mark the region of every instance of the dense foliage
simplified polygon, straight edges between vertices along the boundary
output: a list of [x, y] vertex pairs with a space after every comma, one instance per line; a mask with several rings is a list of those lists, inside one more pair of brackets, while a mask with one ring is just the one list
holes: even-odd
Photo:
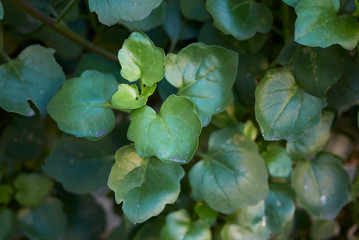
[[340, 239], [359, 239], [359, 175], [358, 170], [359, 152], [358, 110], [359, 96], [359, 63], [358, 52], [359, 28], [359, 2], [354, 0], [66, 0], [1, 0], [0, 5], [0, 139], [0, 239], [81, 240], [101, 239], [116, 240], [135, 239], [190, 240]]

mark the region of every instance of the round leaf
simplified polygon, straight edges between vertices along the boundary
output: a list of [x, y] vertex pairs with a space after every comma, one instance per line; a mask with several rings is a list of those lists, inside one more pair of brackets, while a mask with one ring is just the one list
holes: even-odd
[[295, 41], [306, 46], [327, 48], [327, 47], [334, 44], [339, 44], [344, 48], [348, 50], [352, 49], [357, 45], [359, 37], [359, 24], [356, 17], [349, 15], [339, 15], [338, 12], [340, 8], [340, 0], [300, 0], [296, 6], [295, 9], [297, 16], [295, 24]]
[[134, 142], [137, 152], [143, 157], [157, 156], [162, 161], [182, 163], [188, 163], [191, 159], [198, 146], [198, 141], [201, 130], [201, 123], [196, 113], [195, 114], [193, 103], [185, 97], [179, 97], [174, 95], [170, 95], [163, 104], [159, 113], [158, 114], [151, 108], [147, 106], [144, 106], [131, 112], [130, 117], [131, 123], [128, 130], [128, 139]]
[[264, 162], [259, 154], [256, 144], [245, 136], [237, 133], [231, 128], [227, 128], [215, 132], [211, 134], [209, 142], [209, 149], [207, 153], [203, 155], [203, 159], [196, 164], [189, 172], [190, 183], [192, 190], [193, 197], [198, 201], [204, 200], [208, 205], [216, 211], [227, 214], [233, 212], [239, 208], [255, 204], [264, 199], [268, 193], [268, 184], [267, 179], [268, 177]]
[[180, 165], [169, 163], [165, 163], [155, 158], [142, 158], [136, 151], [133, 145], [128, 145], [119, 149], [116, 153], [116, 162], [111, 171], [108, 182], [108, 187], [115, 192], [116, 201], [119, 205], [123, 201], [123, 211], [130, 220], [136, 223], [144, 222], [151, 217], [159, 214], [164, 209], [165, 205], [174, 203], [177, 199], [180, 192], [180, 181], [184, 175], [184, 171]]
[[303, 161], [298, 163], [292, 174], [292, 186], [297, 195], [296, 199], [300, 206], [304, 208], [316, 217], [323, 219], [331, 220], [337, 217], [343, 206], [347, 203], [350, 198], [351, 193], [350, 188], [350, 179], [347, 173], [342, 167], [340, 159], [328, 153], [324, 153], [317, 156], [313, 161]]
[[78, 137], [86, 137], [93, 140], [101, 138], [114, 128], [115, 117], [110, 104], [111, 97], [116, 92], [118, 84], [115, 78], [109, 74], [106, 75], [92, 70], [87, 70], [80, 77], [71, 79], [65, 82], [62, 89], [58, 92], [50, 102], [48, 106], [49, 115], [57, 122], [59, 128], [64, 132], [75, 135]]
[[245, 40], [250, 38], [254, 36], [256, 32], [266, 33], [269, 32], [272, 26], [273, 16], [271, 12], [265, 5], [256, 2], [252, 0], [224, 0], [220, 1], [216, 0], [206, 0], [206, 7], [209, 12], [212, 16], [214, 20], [214, 26], [221, 30], [225, 34], [229, 34], [233, 35], [236, 39], [241, 40]]
[[281, 68], [283, 69], [275, 69], [268, 71], [257, 87], [255, 94], [256, 101], [255, 106], [255, 115], [260, 127], [263, 136], [265, 140], [277, 140], [282, 139], [291, 140], [300, 137], [308, 127], [315, 126], [319, 124], [321, 117], [321, 111], [326, 105], [325, 99], [315, 97], [307, 93], [297, 85], [291, 73], [287, 69]]
[[124, 78], [131, 82], [141, 79], [142, 83], [148, 86], [151, 86], [156, 83], [162, 80], [165, 74], [163, 66], [164, 62], [165, 56], [163, 49], [156, 47], [150, 39], [144, 33], [138, 32], [133, 32], [130, 36], [124, 43], [118, 54], [119, 61], [122, 67], [121, 74]]
[[100, 188], [106, 186], [108, 175], [114, 160], [114, 156], [106, 152], [101, 148], [93, 143], [74, 138], [64, 137], [57, 141], [50, 154], [46, 159], [44, 169], [49, 175], [62, 184], [67, 191], [78, 194], [85, 194]]
[[289, 178], [291, 174], [292, 170], [292, 161], [291, 159], [286, 152], [287, 151], [283, 148], [274, 144], [272, 144], [267, 147], [267, 151], [263, 152], [262, 155], [265, 161], [270, 175], [274, 177], [285, 178]]
[[195, 105], [196, 111], [200, 118], [203, 126], [207, 126], [213, 115], [222, 111], [229, 105], [233, 98], [231, 90], [237, 73], [238, 57], [236, 53], [218, 46], [210, 46], [200, 43], [195, 43], [183, 48], [177, 55], [173, 54], [167, 55], [165, 63], [166, 73], [166, 78], [171, 84], [180, 89], [176, 95], [188, 97]]
[[55, 50], [45, 48], [39, 45], [33, 45], [28, 47], [19, 54], [17, 58], [6, 63], [0, 66], [0, 88], [2, 92], [0, 95], [0, 107], [5, 109], [6, 111], [15, 112], [25, 116], [33, 116], [35, 113], [27, 101], [30, 100], [38, 107], [42, 115], [46, 115], [46, 106], [65, 80], [65, 75], [53, 56]]

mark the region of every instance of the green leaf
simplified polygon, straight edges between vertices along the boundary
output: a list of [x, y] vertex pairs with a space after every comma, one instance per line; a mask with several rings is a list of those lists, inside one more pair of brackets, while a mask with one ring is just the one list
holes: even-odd
[[56, 142], [45, 162], [44, 169], [49, 175], [62, 184], [67, 191], [78, 194], [85, 194], [106, 186], [108, 175], [113, 164], [114, 156], [106, 152], [98, 145], [92, 142], [84, 141], [79, 139], [67, 137], [63, 137]]
[[166, 223], [164, 228], [161, 234], [161, 240], [188, 240], [192, 239], [199, 240], [211, 240], [211, 233], [209, 225], [199, 220], [193, 222], [189, 214], [186, 210], [182, 209], [175, 212], [170, 213], [166, 218]]
[[10, 209], [6, 208], [0, 208], [0, 220], [1, 224], [0, 233], [0, 239], [3, 240], [9, 240], [15, 228], [16, 224], [16, 217], [14, 213]]
[[207, 126], [213, 115], [222, 111], [229, 105], [233, 98], [231, 89], [235, 81], [237, 71], [238, 57], [236, 53], [218, 46], [210, 46], [200, 43], [194, 43], [182, 49], [177, 55], [173, 54], [167, 55], [165, 62], [166, 74], [166, 78], [171, 84], [180, 89], [176, 95], [188, 97], [195, 105], [196, 111], [200, 118], [203, 126]]
[[150, 106], [144, 106], [131, 112], [130, 117], [131, 123], [128, 130], [128, 139], [134, 142], [137, 152], [143, 157], [157, 156], [160, 160], [168, 162], [187, 163], [191, 160], [198, 146], [198, 142], [201, 129], [201, 123], [197, 115], [194, 110], [194, 106], [192, 102], [186, 98], [173, 95], [170, 95], [163, 104], [159, 113], [157, 114]]
[[330, 129], [335, 115], [331, 112], [323, 111], [321, 121], [319, 125], [309, 128], [305, 130], [304, 135], [294, 141], [289, 141], [286, 146], [288, 154], [295, 160], [303, 159], [311, 155], [315, 154], [326, 144], [329, 139], [330, 135]]
[[[165, 218], [164, 216], [160, 216], [155, 218], [148, 220], [150, 221], [146, 221], [136, 233], [134, 237], [133, 236], [133, 240], [156, 240], [160, 239], [161, 230], [165, 224]], [[113, 240], [117, 240], [119, 239], [115, 239]]]
[[359, 103], [359, 66], [358, 62], [351, 61], [350, 59], [346, 58], [344, 62], [344, 71], [342, 77], [338, 81], [328, 92], [327, 97], [328, 105], [334, 108], [341, 113], [347, 110], [351, 107]]
[[118, 87], [118, 91], [112, 96], [111, 103], [114, 106], [118, 108], [127, 109], [136, 109], [146, 105], [147, 100], [150, 95], [152, 95], [156, 88], [156, 84], [152, 85], [151, 87], [145, 86], [143, 92], [140, 94], [138, 89], [136, 85], [120, 84]]
[[283, 2], [284, 2], [288, 5], [292, 7], [295, 7], [298, 3], [300, 0], [283, 0]]
[[181, 11], [185, 18], [202, 22], [206, 21], [210, 19], [210, 16], [208, 12], [206, 11], [205, 6], [205, 0], [181, 0], [180, 3], [180, 5]]
[[25, 116], [33, 116], [35, 113], [28, 102], [28, 99], [32, 101], [40, 111], [42, 115], [46, 115], [46, 107], [48, 103], [61, 86], [65, 79], [65, 75], [53, 56], [55, 50], [45, 48], [39, 45], [33, 45], [28, 47], [20, 53], [16, 59], [9, 60], [9, 62], [0, 66], [0, 87], [2, 90], [3, 94], [0, 94], [0, 107], [6, 110], [6, 111], [15, 112]]
[[162, 1], [162, 4], [157, 8], [152, 11], [150, 15], [149, 15], [145, 18], [139, 21], [128, 21], [120, 19], [119, 19], [118, 23], [123, 25], [128, 29], [131, 31], [138, 30], [147, 31], [160, 25], [162, 25], [165, 19], [165, 15], [166, 3]]
[[136, 151], [133, 145], [128, 145], [119, 149], [116, 153], [116, 162], [111, 171], [108, 182], [109, 188], [115, 192], [115, 197], [118, 204], [123, 203], [122, 209], [126, 216], [133, 222], [138, 223], [143, 222], [153, 216], [157, 216], [164, 208], [166, 204], [171, 204], [176, 201], [180, 192], [180, 181], [184, 175], [184, 171], [180, 165], [169, 163], [165, 163], [155, 158], [142, 158]]
[[298, 196], [296, 198], [299, 205], [315, 216], [321, 219], [332, 220], [338, 215], [342, 208], [347, 203], [351, 196], [350, 183], [350, 179], [347, 173], [341, 165], [341, 159], [338, 158], [328, 153], [322, 153], [313, 160], [311, 161], [303, 161], [298, 163], [292, 174], [292, 186]]
[[293, 60], [293, 74], [297, 83], [306, 91], [311, 94], [317, 97], [324, 97], [331, 86], [337, 82], [343, 72], [343, 59], [339, 52], [337, 48], [333, 47], [325, 48], [298, 47], [294, 53]]
[[5, 184], [0, 184], [0, 204], [7, 204], [11, 201], [12, 197], [12, 196], [14, 192], [13, 188], [9, 185]]
[[330, 239], [333, 237], [334, 237], [336, 229], [337, 229], [337, 224], [333, 221], [324, 220], [320, 219], [315, 219], [317, 220], [314, 220], [311, 226], [310, 233], [311, 239], [315, 240], [319, 240]]
[[118, 54], [119, 61], [122, 67], [121, 74], [124, 78], [131, 82], [141, 79], [142, 83], [148, 86], [151, 86], [156, 83], [162, 80], [165, 74], [163, 66], [164, 62], [165, 56], [163, 49], [156, 47], [153, 43], [144, 33], [138, 32], [133, 32], [130, 36], [124, 43]]
[[59, 128], [66, 133], [72, 134], [78, 137], [86, 137], [92, 140], [101, 138], [113, 129], [114, 125], [115, 117], [110, 104], [111, 97], [116, 92], [118, 84], [115, 78], [109, 74], [106, 75], [92, 70], [87, 70], [80, 77], [71, 79], [65, 82], [62, 89], [58, 92], [50, 102], [48, 106], [48, 111], [50, 115], [57, 123]]
[[42, 202], [49, 196], [51, 191], [53, 187], [53, 182], [48, 178], [44, 176], [34, 173], [27, 174], [23, 173], [17, 177], [14, 182], [15, 190], [16, 188], [16, 193], [15, 197], [19, 204], [26, 206], [34, 206], [38, 205]]
[[273, 16], [271, 12], [265, 5], [256, 2], [252, 0], [225, 0], [221, 1], [213, 0], [206, 0], [206, 7], [208, 11], [212, 16], [214, 20], [214, 26], [219, 29], [225, 34], [229, 34], [233, 35], [236, 39], [241, 40], [245, 40], [253, 37], [257, 32], [266, 33], [271, 30], [273, 20]]
[[295, 41], [303, 45], [314, 47], [320, 47], [324, 48], [337, 43], [347, 50], [351, 50], [357, 45], [359, 38], [359, 24], [356, 17], [349, 15], [339, 15], [338, 12], [340, 8], [340, 0], [300, 0], [296, 6], [295, 9], [297, 16], [295, 24]]
[[156, 8], [161, 4], [162, 0], [139, 0], [135, 1], [121, 0], [105, 0], [107, 1], [99, 0], [89, 0], [89, 6], [90, 10], [96, 12], [98, 16], [100, 22], [108, 26], [114, 25], [121, 19], [128, 21], [139, 21], [145, 18], [150, 14], [152, 10]]
[[32, 240], [41, 239], [60, 239], [64, 236], [67, 225], [67, 220], [65, 215], [62, 209], [62, 202], [55, 198], [48, 198], [43, 204], [36, 207], [32, 209], [23, 209], [19, 211], [18, 216], [20, 222], [20, 226], [24, 233], [28, 238]]
[[264, 200], [255, 205], [246, 207], [237, 212], [233, 215], [234, 219], [226, 224], [222, 230], [223, 239], [268, 239], [270, 234], [277, 234], [289, 223], [293, 220], [295, 210], [295, 206], [292, 197], [292, 190], [285, 184], [276, 183], [270, 185], [270, 189], [268, 197]]
[[278, 140], [280, 139], [293, 140], [303, 135], [304, 131], [309, 127], [318, 125], [321, 118], [321, 111], [326, 105], [325, 99], [315, 97], [307, 93], [297, 85], [292, 75], [287, 69], [281, 68], [268, 71], [257, 87], [255, 94], [256, 101], [255, 106], [255, 117], [259, 124], [263, 136], [265, 140]]
[[287, 154], [285, 149], [275, 144], [271, 144], [267, 146], [267, 150], [266, 151], [262, 153], [262, 158], [263, 157], [265, 161], [270, 175], [274, 177], [285, 178], [289, 178], [291, 174], [292, 170], [292, 162], [291, 158]]
[[255, 204], [264, 199], [268, 193], [268, 184], [267, 179], [268, 177], [264, 162], [259, 153], [256, 144], [245, 136], [238, 133], [233, 128], [225, 128], [211, 134], [209, 141], [209, 149], [207, 153], [201, 153], [203, 159], [196, 164], [189, 172], [190, 183], [193, 197], [198, 201], [204, 200], [208, 205], [216, 211], [227, 214], [233, 212], [239, 208]]
[[218, 215], [218, 213], [208, 206], [206, 203], [202, 202], [198, 202], [195, 206], [194, 210], [200, 219], [209, 225], [214, 225], [216, 222]]

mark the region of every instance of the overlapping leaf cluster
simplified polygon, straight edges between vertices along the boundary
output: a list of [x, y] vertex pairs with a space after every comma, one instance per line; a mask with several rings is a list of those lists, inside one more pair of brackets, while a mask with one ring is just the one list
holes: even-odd
[[[356, 0], [285, 0], [281, 1], [229, 0], [119, 0], [57, 1], [33, 0], [26, 2], [33, 8], [21, 8], [23, 0], [3, 0], [0, 6], [1, 31], [0, 52], [4, 60], [0, 68], [0, 162], [0, 222], [5, 223], [0, 229], [0, 240], [25, 236], [30, 239], [97, 239], [101, 236], [110, 239], [196, 239], [250, 240], [306, 238], [323, 239], [346, 234], [353, 240], [359, 219], [358, 208], [358, 135], [359, 72], [358, 51], [359, 29]], [[42, 19], [47, 15], [57, 19], [49, 29]], [[106, 56], [111, 60], [84, 51], [83, 47]], [[76, 43], [66, 38], [67, 34], [74, 37]], [[345, 223], [337, 222], [337, 218], [348, 219]]]

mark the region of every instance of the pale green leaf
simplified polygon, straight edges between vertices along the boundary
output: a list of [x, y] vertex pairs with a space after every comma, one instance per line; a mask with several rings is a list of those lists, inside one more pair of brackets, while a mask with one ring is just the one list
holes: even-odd
[[17, 202], [23, 206], [34, 206], [38, 205], [46, 199], [49, 195], [53, 187], [53, 182], [47, 177], [34, 173], [27, 174], [23, 173], [17, 177], [14, 182], [14, 186], [16, 190], [15, 198]]
[[211, 233], [209, 225], [199, 220], [193, 222], [189, 214], [186, 210], [182, 209], [167, 215], [166, 219], [166, 223], [161, 233], [161, 240], [208, 240], [212, 239], [211, 237]]
[[113, 129], [114, 125], [115, 117], [110, 105], [111, 97], [117, 91], [118, 84], [115, 78], [109, 74], [106, 75], [92, 70], [87, 70], [80, 77], [71, 79], [65, 82], [62, 89], [58, 92], [50, 102], [48, 106], [49, 115], [57, 122], [59, 128], [64, 132], [75, 135], [78, 137], [86, 137], [92, 140], [101, 138]]
[[62, 202], [55, 198], [48, 198], [44, 203], [34, 208], [23, 209], [18, 212], [18, 216], [20, 223], [21, 228], [24, 232], [25, 236], [32, 240], [39, 240], [37, 239], [49, 240], [62, 239], [65, 233], [67, 225], [67, 219], [65, 214], [62, 209]]
[[273, 16], [270, 10], [264, 5], [253, 0], [224, 0], [220, 1], [216, 0], [206, 0], [206, 7], [208, 11], [212, 16], [214, 20], [214, 26], [219, 29], [225, 34], [229, 34], [233, 35], [236, 39], [241, 40], [245, 40], [251, 38], [258, 32], [265, 33], [269, 32], [272, 26]]
[[225, 128], [211, 134], [209, 141], [209, 149], [207, 153], [202, 153], [202, 160], [197, 163], [189, 172], [190, 183], [193, 197], [198, 201], [204, 200], [210, 207], [216, 211], [227, 214], [233, 212], [239, 208], [255, 204], [264, 199], [268, 193], [268, 184], [267, 180], [268, 176], [264, 162], [259, 153], [256, 144], [248, 138], [231, 128]]
[[164, 209], [165, 205], [174, 203], [177, 199], [180, 192], [180, 181], [184, 175], [184, 171], [180, 165], [171, 163], [165, 163], [153, 157], [149, 158], [142, 158], [136, 151], [133, 145], [128, 145], [119, 149], [116, 153], [116, 161], [109, 176], [108, 185], [115, 193], [116, 202], [119, 204], [123, 202], [122, 208], [126, 216], [132, 221], [136, 223], [143, 222], [151, 217], [159, 214]]
[[293, 74], [297, 83], [306, 91], [311, 94], [317, 97], [324, 97], [331, 86], [337, 82], [343, 72], [343, 59], [340, 55], [338, 49], [334, 47], [324, 48], [298, 47], [294, 53], [293, 58]]
[[205, 0], [181, 0], [180, 3], [180, 5], [181, 11], [185, 18], [202, 22], [206, 21], [210, 19], [210, 16], [208, 12], [206, 11], [205, 6]]
[[289, 141], [286, 146], [288, 154], [295, 160], [303, 159], [311, 155], [315, 154], [326, 144], [329, 139], [330, 135], [330, 129], [334, 118], [334, 114], [332, 112], [324, 111], [322, 115], [321, 121], [319, 125], [309, 128], [305, 130], [304, 135], [294, 141]]
[[311, 239], [316, 240], [320, 240], [331, 239], [335, 234], [337, 226], [337, 223], [333, 221], [324, 220], [320, 219], [315, 219], [312, 223], [311, 227], [310, 232]]
[[146, 86], [143, 92], [140, 94], [138, 89], [136, 85], [120, 84], [118, 87], [118, 91], [112, 96], [111, 103], [114, 106], [118, 108], [125, 109], [136, 109], [146, 105], [147, 100], [150, 95], [152, 95], [156, 88], [156, 84], [155, 84], [150, 87]]
[[292, 186], [296, 193], [296, 199], [299, 205], [315, 216], [321, 219], [332, 220], [337, 217], [343, 206], [347, 203], [351, 196], [350, 183], [350, 179], [347, 173], [341, 165], [341, 159], [338, 158], [328, 153], [321, 153], [313, 161], [303, 161], [298, 163], [292, 174]]
[[0, 20], [3, 20], [4, 16], [4, 11], [3, 6], [1, 0], [0, 3]]
[[0, 220], [1, 224], [0, 231], [0, 239], [3, 240], [9, 240], [15, 228], [16, 224], [16, 217], [14, 213], [10, 209], [6, 208], [0, 208]]
[[152, 10], [156, 8], [161, 4], [162, 0], [137, 0], [133, 1], [125, 0], [105, 0], [107, 1], [99, 0], [89, 0], [89, 6], [90, 10], [96, 12], [98, 15], [99, 21], [104, 24], [109, 26], [115, 24], [121, 19], [128, 21], [139, 21], [145, 18], [150, 14]]
[[198, 146], [198, 141], [201, 130], [201, 123], [197, 115], [194, 110], [194, 106], [192, 102], [186, 98], [173, 95], [170, 95], [163, 104], [159, 113], [157, 114], [150, 106], [144, 106], [131, 112], [130, 117], [131, 123], [128, 130], [128, 139], [134, 142], [137, 152], [143, 157], [157, 156], [162, 161], [182, 163], [188, 163], [191, 159]]
[[292, 75], [287, 69], [281, 68], [268, 71], [257, 87], [255, 94], [256, 99], [255, 108], [255, 115], [260, 127], [263, 136], [265, 140], [278, 140], [280, 139], [293, 140], [303, 135], [304, 131], [309, 127], [318, 125], [321, 118], [321, 111], [326, 105], [325, 99], [315, 97], [307, 93], [297, 85]]
[[351, 50], [357, 45], [359, 38], [359, 24], [356, 17], [349, 15], [339, 15], [338, 12], [340, 8], [340, 0], [302, 0], [296, 5], [295, 9], [297, 16], [295, 24], [295, 41], [303, 45], [314, 47], [320, 47], [324, 48], [337, 43], [347, 50]]
[[44, 169], [49, 175], [62, 184], [67, 191], [78, 194], [85, 194], [106, 186], [108, 175], [113, 164], [114, 156], [107, 152], [99, 146], [92, 142], [89, 142], [74, 138], [64, 137], [56, 142], [45, 162]]
[[210, 46], [200, 43], [195, 43], [183, 48], [177, 55], [173, 54], [167, 55], [165, 63], [166, 73], [166, 78], [171, 84], [180, 89], [176, 95], [188, 97], [195, 105], [196, 111], [200, 118], [203, 126], [207, 126], [211, 119], [212, 115], [223, 111], [229, 105], [233, 98], [231, 90], [237, 73], [238, 57], [236, 53], [221, 47], [215, 46]]
[[285, 149], [275, 144], [271, 144], [267, 146], [267, 150], [266, 151], [262, 153], [262, 158], [263, 157], [265, 161], [270, 175], [274, 177], [285, 178], [289, 178], [291, 174], [292, 170], [292, 162], [291, 158], [287, 154]]
[[327, 97], [328, 105], [334, 108], [341, 113], [342, 112], [346, 111], [353, 106], [359, 103], [359, 65], [357, 61], [351, 61], [350, 59], [346, 58], [344, 62], [344, 71], [342, 77], [338, 81], [328, 92]]
[[242, 240], [267, 240], [267, 237], [263, 236], [257, 234], [252, 231], [251, 230], [239, 225], [231, 223], [226, 223], [221, 230], [221, 239], [224, 240], [237, 240], [241, 239]]
[[198, 202], [195, 206], [194, 210], [200, 219], [209, 225], [214, 225], [216, 222], [217, 218], [219, 214], [207, 205], [206, 203], [202, 202]]
[[157, 8], [152, 11], [150, 15], [149, 15], [145, 18], [139, 21], [128, 21], [121, 19], [119, 19], [118, 23], [123, 25], [128, 29], [131, 31], [138, 30], [147, 31], [160, 25], [163, 24], [165, 17], [166, 2], [162, 2], [162, 4]]
[[46, 107], [50, 100], [61, 86], [65, 79], [65, 75], [62, 69], [53, 56], [55, 51], [52, 49], [45, 48], [39, 45], [32, 45], [23, 50], [16, 59], [9, 60], [9, 62], [0, 66], [0, 88], [2, 92], [0, 95], [0, 107], [6, 110], [6, 111], [15, 112], [25, 116], [33, 116], [35, 113], [28, 102], [29, 99], [36, 105], [42, 115], [46, 115]]
[[283, 0], [283, 2], [284, 2], [288, 5], [292, 7], [295, 7], [298, 3], [300, 0]]
[[128, 39], [126, 39], [122, 47], [118, 53], [119, 60], [122, 67], [121, 74], [124, 78], [131, 82], [141, 79], [142, 83], [148, 86], [151, 86], [156, 83], [162, 80], [164, 76], [165, 72], [163, 67], [165, 56], [163, 49], [156, 47], [150, 39], [144, 33], [138, 32], [133, 32]]

